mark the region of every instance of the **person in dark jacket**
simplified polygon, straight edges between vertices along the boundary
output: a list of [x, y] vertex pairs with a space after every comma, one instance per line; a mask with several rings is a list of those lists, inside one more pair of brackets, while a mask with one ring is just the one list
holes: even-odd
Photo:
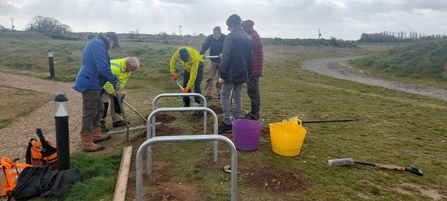
[[[224, 40], [226, 35], [221, 33], [221, 27], [217, 26], [213, 28], [213, 34], [208, 36], [205, 41], [202, 45], [202, 47], [200, 51], [200, 56], [201, 54], [204, 59], [205, 57], [205, 52], [209, 49], [210, 49], [209, 54], [211, 56], [218, 56], [222, 53], [223, 45]], [[220, 61], [220, 58], [210, 58], [211, 62], [210, 66], [208, 70], [208, 78], [206, 81], [205, 94], [205, 98], [208, 100], [212, 99], [212, 89], [214, 78], [217, 71], [218, 76], [219, 78], [219, 74], [218, 70]], [[216, 85], [216, 89], [218, 96], [219, 101], [220, 99], [221, 85], [217, 80]]]
[[[225, 40], [219, 67], [220, 76], [219, 81], [223, 84], [221, 94], [221, 101], [224, 118], [222, 123], [218, 129], [218, 133], [227, 133], [232, 132], [232, 116], [236, 119], [240, 119], [242, 111], [242, 88], [244, 83], [251, 77], [253, 57], [252, 52], [252, 38], [241, 28], [241, 19], [238, 15], [234, 14], [228, 18], [226, 22], [228, 29], [231, 33], [227, 35]], [[230, 100], [229, 96], [233, 89], [235, 106], [233, 114], [231, 113]]]
[[250, 99], [251, 103], [251, 111], [246, 114], [242, 119], [249, 119], [256, 120], [260, 118], [259, 112], [260, 110], [260, 104], [259, 81], [263, 73], [264, 67], [263, 44], [260, 36], [257, 31], [253, 29], [254, 23], [252, 20], [246, 20], [242, 22], [243, 29], [251, 36], [253, 44], [253, 58], [252, 75], [249, 79], [247, 83], [247, 93]]
[[119, 42], [117, 34], [113, 32], [109, 32], [103, 35], [100, 35], [90, 40], [86, 45], [83, 51], [81, 68], [76, 78], [73, 88], [74, 89], [82, 94], [83, 101], [82, 118], [82, 124], [80, 133], [82, 144], [83, 152], [93, 152], [103, 150], [104, 146], [97, 145], [94, 143], [110, 139], [111, 135], [101, 135], [100, 120], [103, 115], [104, 109], [101, 94], [104, 85], [108, 80], [113, 86], [117, 86], [117, 78], [112, 73], [110, 66], [110, 58], [108, 54], [109, 48], [119, 47]]

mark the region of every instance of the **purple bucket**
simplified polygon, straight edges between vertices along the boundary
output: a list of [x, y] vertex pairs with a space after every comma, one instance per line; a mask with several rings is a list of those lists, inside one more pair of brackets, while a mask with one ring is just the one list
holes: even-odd
[[258, 149], [259, 142], [262, 122], [257, 121], [253, 120], [241, 119], [237, 119], [239, 120], [235, 120], [232, 122], [233, 136], [233, 142], [237, 150], [244, 151], [254, 151]]

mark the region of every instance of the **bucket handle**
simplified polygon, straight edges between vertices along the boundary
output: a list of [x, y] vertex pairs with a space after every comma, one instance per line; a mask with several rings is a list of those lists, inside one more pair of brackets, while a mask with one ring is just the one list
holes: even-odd
[[296, 117], [293, 117], [288, 120], [283, 120], [283, 122], [291, 122], [296, 121], [299, 126], [302, 126], [302, 120]]

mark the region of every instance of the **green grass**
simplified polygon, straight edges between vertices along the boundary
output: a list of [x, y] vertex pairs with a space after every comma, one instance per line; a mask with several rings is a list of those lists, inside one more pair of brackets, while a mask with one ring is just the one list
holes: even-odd
[[0, 85], [0, 92], [3, 96], [0, 98], [1, 102], [0, 119], [0, 130], [8, 126], [21, 117], [29, 115], [33, 111], [42, 106], [53, 98], [48, 97], [48, 95], [29, 90], [8, 87]]
[[110, 191], [114, 188], [116, 181], [116, 174], [118, 170], [121, 159], [121, 155], [113, 155], [101, 157], [86, 154], [86, 153], [79, 152], [71, 154], [70, 161], [71, 159], [71, 168], [76, 168], [80, 170], [82, 182], [76, 183], [70, 191], [62, 196], [57, 198], [33, 199], [34, 200], [72, 201], [85, 200], [97, 200], [107, 198], [107, 200], [112, 200], [113, 196], [110, 195]]
[[[239, 176], [238, 200], [400, 200], [421, 201], [447, 198], [445, 184], [447, 161], [445, 154], [446, 106], [445, 101], [327, 77], [300, 69], [299, 62], [306, 59], [329, 57], [316, 52], [306, 51], [312, 48], [302, 46], [280, 47], [267, 45], [265, 73], [260, 82], [262, 103], [261, 115], [265, 120], [262, 127], [267, 128], [269, 124], [296, 116], [303, 120], [360, 118], [358, 122], [306, 124], [307, 134], [299, 155], [295, 157], [282, 157], [271, 152], [270, 138], [268, 134], [262, 136], [258, 150], [254, 152], [238, 152], [239, 171], [243, 174], [249, 170], [249, 166], [257, 162], [273, 165], [280, 169], [293, 171], [309, 181], [312, 185], [304, 189], [286, 193], [274, 193], [253, 185]], [[171, 144], [153, 150], [153, 163], [165, 163], [167, 167], [154, 172], [149, 178], [167, 178], [172, 182], [198, 185], [198, 191], [205, 200], [228, 200], [230, 192], [229, 174], [222, 171], [220, 166], [198, 168], [197, 164], [212, 161], [212, 142], [184, 142]], [[112, 58], [138, 55], [141, 61], [141, 68], [133, 74], [128, 83], [126, 99], [145, 116], [151, 112], [153, 98], [162, 93], [178, 93], [178, 87], [173, 84], [168, 71], [170, 55], [175, 51], [176, 46], [145, 43], [125, 43], [123, 48], [110, 51]], [[97, 153], [88, 154], [76, 153], [71, 155], [72, 167], [79, 168], [85, 180], [63, 197], [55, 200], [63, 200], [73, 197], [73, 200], [112, 200], [113, 188], [122, 149], [127, 146], [133, 146], [134, 155], [141, 142], [125, 142], [125, 134], [115, 134], [111, 140], [103, 143], [108, 149]], [[52, 46], [57, 66], [56, 75], [66, 79], [74, 77], [73, 71], [80, 66], [79, 62], [84, 42], [35, 41], [28, 44], [17, 41], [10, 47], [11, 41], [0, 40], [0, 49], [5, 48], [14, 52], [27, 51], [24, 55], [0, 52], [8, 58], [0, 61], [0, 65], [13, 70], [14, 57], [20, 57], [22, 62], [33, 62], [43, 67], [46, 61], [46, 49]], [[342, 167], [327, 166], [327, 160], [348, 157], [363, 161], [418, 167], [426, 174], [422, 177], [409, 173], [358, 165]], [[191, 113], [169, 113], [176, 117], [175, 121], [165, 125], [171, 128], [179, 128], [183, 134], [201, 134], [201, 121], [191, 122]], [[329, 56], [372, 55], [378, 51], [389, 50], [381, 45], [366, 47], [360, 44], [358, 48], [337, 48]], [[381, 63], [382, 69], [377, 71], [392, 78], [398, 76], [383, 70], [386, 65], [401, 65], [396, 58], [392, 59], [382, 55], [368, 61]], [[156, 103], [158, 107], [179, 106], [183, 102], [178, 98], [165, 98]], [[220, 160], [230, 157], [230, 150], [220, 142], [219, 155]], [[129, 110], [126, 114], [133, 125], [139, 125], [140, 119]], [[422, 74], [409, 73], [406, 81], [418, 83]], [[29, 49], [37, 50], [42, 49], [43, 61], [34, 60], [35, 55]], [[427, 48], [419, 47], [416, 53], [424, 57], [423, 61], [435, 61], [421, 52]], [[244, 87], [243, 98], [245, 111], [249, 108], [249, 100]], [[145, 194], [157, 186], [143, 182]], [[128, 201], [135, 198], [134, 188], [127, 192]], [[33, 68], [25, 73], [32, 76], [41, 72]], [[210, 100], [209, 105], [221, 106], [217, 100]], [[143, 135], [140, 131], [133, 131], [130, 136]], [[439, 53], [430, 53], [435, 57], [444, 56]], [[72, 71], [61, 71], [71, 65]], [[436, 85], [438, 79], [433, 79], [431, 84]], [[64, 67], [58, 63], [71, 64]], [[196, 47], [201, 44], [190, 44]], [[132, 163], [136, 160], [133, 154]], [[437, 44], [429, 44], [434, 48]], [[45, 44], [45, 48], [38, 47]]]

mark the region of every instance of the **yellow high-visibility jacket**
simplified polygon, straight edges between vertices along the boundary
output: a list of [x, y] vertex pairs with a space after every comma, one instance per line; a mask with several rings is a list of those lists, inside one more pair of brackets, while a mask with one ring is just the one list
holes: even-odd
[[[126, 66], [126, 58], [121, 58], [123, 59], [118, 59], [112, 60], [110, 61], [111, 65], [111, 70], [113, 75], [117, 76], [118, 80], [117, 88], [119, 89], [123, 89], [125, 87], [128, 80], [132, 72], [125, 72]], [[114, 94], [115, 92], [115, 90], [110, 82], [106, 82], [106, 83], [103, 88], [109, 94]]]
[[[175, 73], [175, 65], [177, 61], [179, 61], [185, 70], [190, 73], [189, 81], [188, 82], [186, 86], [187, 87], [191, 89], [194, 84], [195, 80], [197, 76], [198, 68], [200, 62], [204, 62], [203, 58], [200, 55], [196, 50], [191, 47], [185, 46], [183, 46], [178, 48], [171, 58], [170, 63], [170, 71], [171, 73]], [[181, 60], [179, 52], [181, 48], [186, 48], [188, 51], [190, 55], [190, 61], [188, 62], [184, 62]]]

